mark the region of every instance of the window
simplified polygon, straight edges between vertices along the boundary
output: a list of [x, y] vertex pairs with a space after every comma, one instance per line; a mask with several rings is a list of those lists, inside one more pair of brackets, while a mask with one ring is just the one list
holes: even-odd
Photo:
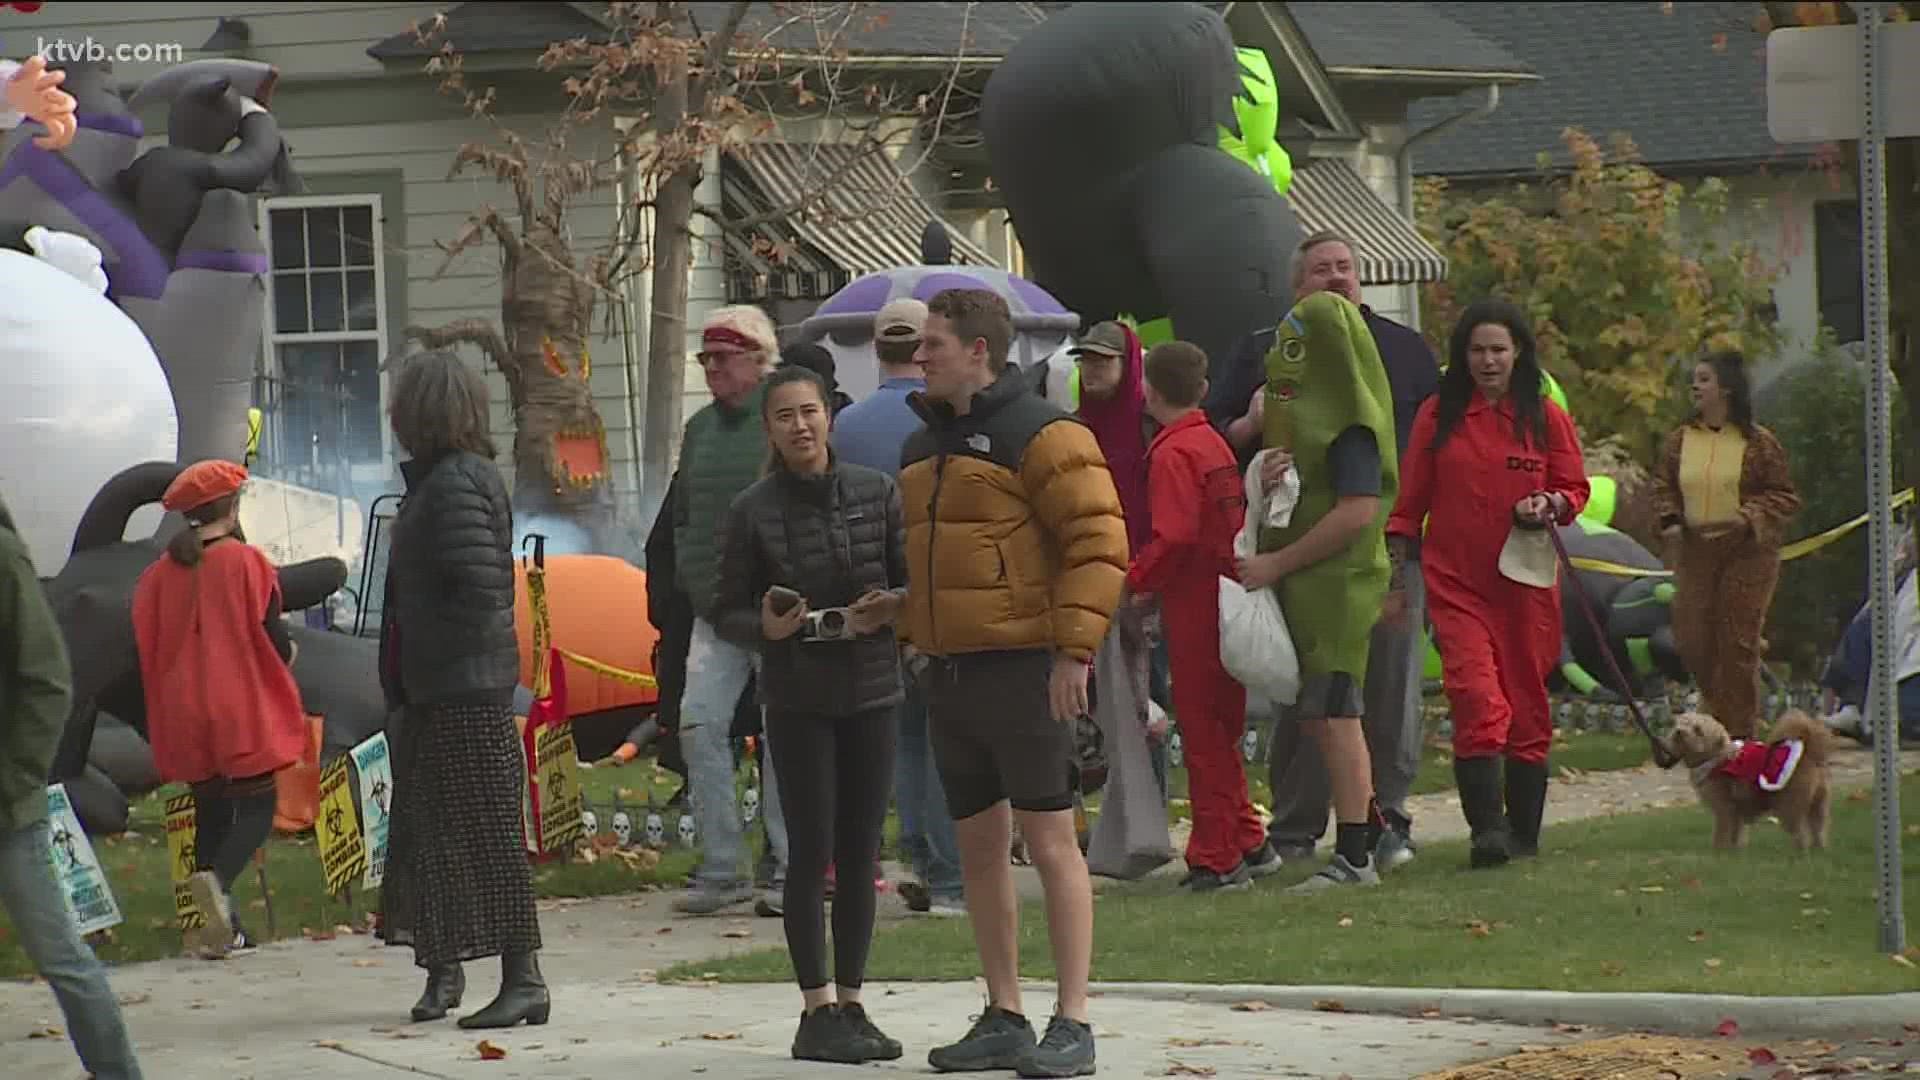
[[382, 466], [388, 457], [388, 429], [382, 418], [385, 381], [380, 365], [387, 334], [381, 200], [377, 195], [270, 198], [261, 204], [261, 229], [271, 260], [266, 332], [267, 364], [256, 403], [268, 420], [261, 447], [261, 462], [284, 471], [289, 479], [328, 477], [361, 465]]
[[1814, 214], [1816, 258], [1816, 294], [1821, 322], [1832, 329], [1841, 344], [1864, 340], [1864, 315], [1859, 206], [1855, 201], [1817, 202]]

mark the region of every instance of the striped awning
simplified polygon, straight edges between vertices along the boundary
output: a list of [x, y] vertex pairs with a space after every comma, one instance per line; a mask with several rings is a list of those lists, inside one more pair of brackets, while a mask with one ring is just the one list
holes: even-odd
[[1345, 160], [1324, 157], [1296, 165], [1288, 195], [1306, 235], [1326, 229], [1343, 233], [1354, 242], [1363, 285], [1411, 284], [1444, 280], [1448, 261], [1399, 212], [1380, 198]]
[[[831, 143], [758, 142], [730, 153], [721, 173], [726, 216], [735, 221], [764, 217], [768, 219], [745, 229], [729, 229], [727, 242], [730, 284], [734, 300], [789, 299], [824, 299], [853, 279], [870, 273], [922, 263], [920, 244], [924, 229], [938, 217], [888, 155], [869, 148]], [[996, 267], [994, 259], [943, 220], [952, 246], [952, 263]]]

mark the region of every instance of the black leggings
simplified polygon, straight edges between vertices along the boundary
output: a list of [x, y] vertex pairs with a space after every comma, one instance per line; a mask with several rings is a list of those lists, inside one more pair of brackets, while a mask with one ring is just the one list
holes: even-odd
[[228, 894], [258, 849], [269, 839], [277, 806], [277, 790], [273, 773], [258, 777], [193, 785], [196, 805], [195, 854], [197, 869], [214, 871], [223, 891]]
[[768, 709], [766, 723], [788, 835], [788, 867], [784, 890], [784, 929], [796, 978], [803, 992], [827, 986], [824, 899], [826, 874], [831, 861], [837, 873], [833, 909], [834, 983], [850, 989], [861, 988], [875, 920], [874, 871], [892, 786], [897, 709], [888, 707], [839, 716]]

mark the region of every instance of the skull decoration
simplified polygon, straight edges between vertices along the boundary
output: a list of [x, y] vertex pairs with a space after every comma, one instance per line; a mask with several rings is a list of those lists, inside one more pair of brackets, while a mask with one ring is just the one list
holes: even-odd
[[695, 846], [697, 838], [696, 824], [692, 814], [687, 812], [682, 812], [679, 816], [677, 824], [677, 830], [680, 841], [684, 847], [691, 848]]
[[743, 824], [750, 827], [757, 818], [760, 810], [761, 802], [761, 796], [758, 788], [750, 786], [744, 791], [742, 798], [742, 810]]
[[582, 811], [582, 827], [585, 834], [589, 837], [599, 835], [599, 821], [596, 813], [590, 809]]
[[1557, 709], [1556, 713], [1559, 726], [1563, 728], [1571, 728], [1573, 721], [1573, 703], [1562, 700]]
[[657, 811], [651, 810], [647, 814], [644, 821], [644, 834], [645, 842], [648, 846], [656, 848], [664, 848], [666, 840], [666, 833], [663, 816]]
[[630, 844], [632, 837], [632, 827], [630, 815], [624, 810], [615, 811], [612, 822], [614, 835], [619, 845], [624, 848]]
[[1241, 742], [1244, 757], [1247, 762], [1252, 763], [1258, 760], [1259, 741], [1258, 732], [1252, 728], [1248, 728], [1243, 735]]
[[1624, 730], [1628, 724], [1629, 712], [1628, 706], [1623, 703], [1614, 705], [1611, 718], [1614, 730]]
[[1184, 766], [1183, 740], [1179, 732], [1175, 730], [1169, 732], [1167, 746], [1169, 766], [1177, 768]]

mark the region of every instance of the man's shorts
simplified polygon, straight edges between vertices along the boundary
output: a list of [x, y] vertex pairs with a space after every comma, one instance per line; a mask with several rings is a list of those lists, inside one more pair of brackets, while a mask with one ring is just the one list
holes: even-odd
[[1363, 717], [1364, 713], [1363, 686], [1351, 674], [1343, 672], [1309, 674], [1303, 679], [1299, 694], [1289, 714], [1295, 721], [1304, 722], [1326, 719]]
[[1073, 806], [1074, 726], [1053, 719], [1048, 688], [1054, 654], [1046, 650], [1015, 650], [931, 658], [920, 676], [929, 711], [929, 735], [951, 818], [957, 821], [970, 818], [1006, 799], [1015, 810], [1041, 812], [1068, 810]]

